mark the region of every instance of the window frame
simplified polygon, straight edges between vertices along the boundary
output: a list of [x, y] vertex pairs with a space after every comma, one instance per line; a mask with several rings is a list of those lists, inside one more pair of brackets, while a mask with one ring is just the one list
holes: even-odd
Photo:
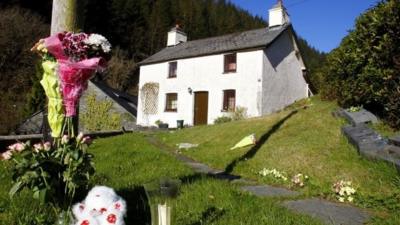
[[[178, 93], [166, 93], [165, 98], [165, 112], [177, 112], [178, 108]], [[176, 106], [176, 108], [172, 108], [173, 104], [172, 101], [174, 100], [170, 97], [175, 96]]]
[[[176, 61], [172, 61], [174, 62], [169, 62], [168, 65], [168, 77], [166, 78], [170, 79], [177, 78], [178, 64], [178, 62]], [[175, 70], [173, 74], [172, 67], [173, 69], [172, 65], [175, 65]]]
[[[237, 53], [235, 52], [236, 53], [232, 53], [226, 54], [224, 55], [223, 66], [224, 75], [225, 74], [232, 73], [236, 73], [237, 71]], [[229, 59], [233, 61], [234, 61], [235, 67], [235, 69], [230, 69], [229, 66], [232, 62], [230, 64], [228, 61]], [[230, 58], [231, 57], [233, 58]]]
[[[222, 112], [234, 112], [236, 108], [236, 90], [234, 89], [226, 89], [228, 90], [223, 90], [223, 99], [222, 108]], [[229, 96], [230, 98], [232, 95], [234, 99], [233, 108], [230, 108]], [[233, 92], [233, 96], [232, 94]]]

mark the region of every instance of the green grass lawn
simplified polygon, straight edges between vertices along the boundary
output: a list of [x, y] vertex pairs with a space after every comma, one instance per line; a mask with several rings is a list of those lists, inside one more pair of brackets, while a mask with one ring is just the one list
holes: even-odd
[[[236, 186], [224, 181], [220, 181], [195, 174], [181, 163], [177, 161], [168, 154], [162, 152], [148, 144], [143, 134], [130, 134], [111, 138], [96, 140], [90, 151], [94, 154], [97, 173], [92, 182], [94, 184], [105, 185], [115, 188], [119, 194], [128, 201], [128, 213], [127, 224], [143, 225], [149, 213], [146, 206], [146, 196], [143, 185], [164, 178], [177, 178], [183, 181], [179, 197], [171, 202], [173, 209], [173, 225], [194, 225], [213, 224], [217, 225], [247, 224], [251, 225], [268, 224], [287, 224], [312, 225], [321, 223], [306, 216], [297, 215], [280, 206], [277, 199], [262, 199], [240, 191]], [[0, 174], [1, 178], [0, 189], [0, 225], [18, 225], [51, 224], [47, 222], [34, 223], [35, 217], [39, 221], [44, 213], [44, 219], [52, 220], [55, 216], [51, 208], [39, 205], [30, 199], [30, 193], [26, 191], [12, 199], [8, 198], [8, 191], [11, 186], [7, 163], [0, 162]]]
[[[351, 146], [341, 133], [340, 128], [346, 123], [342, 120], [331, 116], [331, 112], [338, 107], [334, 103], [322, 101], [314, 97], [310, 102], [299, 103], [283, 111], [270, 116], [210, 126], [201, 126], [173, 132], [160, 133], [156, 136], [168, 145], [175, 147], [179, 143], [187, 143], [200, 144], [197, 148], [189, 150], [183, 150], [182, 153], [215, 168], [220, 169], [255, 180], [262, 183], [291, 187], [290, 177], [296, 174], [301, 173], [308, 175], [310, 179], [309, 183], [301, 191], [306, 196], [316, 196], [334, 200], [335, 196], [332, 191], [332, 183], [341, 180], [350, 180], [357, 189], [356, 205], [374, 210], [384, 217], [397, 214], [400, 210], [400, 179], [394, 166], [381, 162], [369, 161], [360, 157], [355, 148]], [[253, 133], [262, 141], [258, 149], [249, 147], [237, 150], [228, 150], [244, 137]], [[263, 168], [272, 169], [274, 168], [287, 174], [289, 181], [285, 182], [270, 178], [261, 177], [258, 173]], [[311, 103], [310, 108], [304, 109], [300, 106]], [[394, 217], [395, 224], [400, 224], [400, 219]], [[298, 112], [293, 111], [298, 106]]]

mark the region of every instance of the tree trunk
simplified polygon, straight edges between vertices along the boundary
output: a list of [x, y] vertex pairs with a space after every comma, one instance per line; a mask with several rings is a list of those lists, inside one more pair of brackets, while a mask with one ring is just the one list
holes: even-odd
[[84, 15], [84, 10], [85, 0], [53, 0], [52, 18], [51, 29], [51, 33], [52, 35], [60, 32], [67, 31], [77, 32], [82, 31], [83, 27]]

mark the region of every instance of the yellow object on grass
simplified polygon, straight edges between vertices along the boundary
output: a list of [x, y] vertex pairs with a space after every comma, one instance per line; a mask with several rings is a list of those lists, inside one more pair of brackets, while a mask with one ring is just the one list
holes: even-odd
[[61, 135], [63, 125], [65, 116], [64, 115], [63, 101], [61, 96], [60, 87], [56, 71], [57, 63], [49, 60], [44, 60], [42, 65], [44, 72], [42, 80], [40, 82], [43, 87], [48, 98], [48, 119], [49, 125], [52, 131], [52, 137], [60, 137]]
[[233, 147], [229, 150], [239, 149], [238, 148], [246, 147], [251, 145], [255, 145], [256, 143], [256, 139], [255, 134], [252, 134], [244, 138]]

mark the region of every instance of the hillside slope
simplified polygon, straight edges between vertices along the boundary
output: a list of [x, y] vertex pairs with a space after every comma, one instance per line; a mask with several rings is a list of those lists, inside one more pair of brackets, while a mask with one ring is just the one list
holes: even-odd
[[[283, 111], [270, 116], [217, 125], [196, 127], [171, 133], [160, 133], [159, 138], [167, 144], [174, 147], [180, 143], [192, 143], [199, 144], [198, 148], [187, 150], [182, 150], [182, 154], [221, 170], [256, 180], [262, 183], [281, 185], [293, 188], [290, 181], [291, 177], [299, 173], [308, 175], [310, 179], [306, 187], [302, 189], [303, 193], [308, 196], [317, 196], [333, 200], [336, 198], [332, 190], [333, 183], [342, 180], [352, 181], [353, 185], [357, 190], [355, 204], [363, 207], [388, 210], [400, 210], [399, 204], [394, 202], [400, 202], [399, 186], [400, 180], [394, 167], [381, 162], [372, 162], [360, 157], [355, 148], [351, 146], [343, 136], [340, 129], [345, 122], [332, 116], [331, 112], [338, 106], [334, 103], [321, 101], [318, 97], [311, 100], [295, 104]], [[255, 147], [250, 147], [237, 150], [228, 150], [244, 137], [255, 132], [259, 144]], [[273, 169], [284, 172], [289, 179], [285, 182], [281, 180], [268, 177], [262, 177], [257, 173], [264, 168]], [[310, 105], [304, 110], [303, 105]]]

